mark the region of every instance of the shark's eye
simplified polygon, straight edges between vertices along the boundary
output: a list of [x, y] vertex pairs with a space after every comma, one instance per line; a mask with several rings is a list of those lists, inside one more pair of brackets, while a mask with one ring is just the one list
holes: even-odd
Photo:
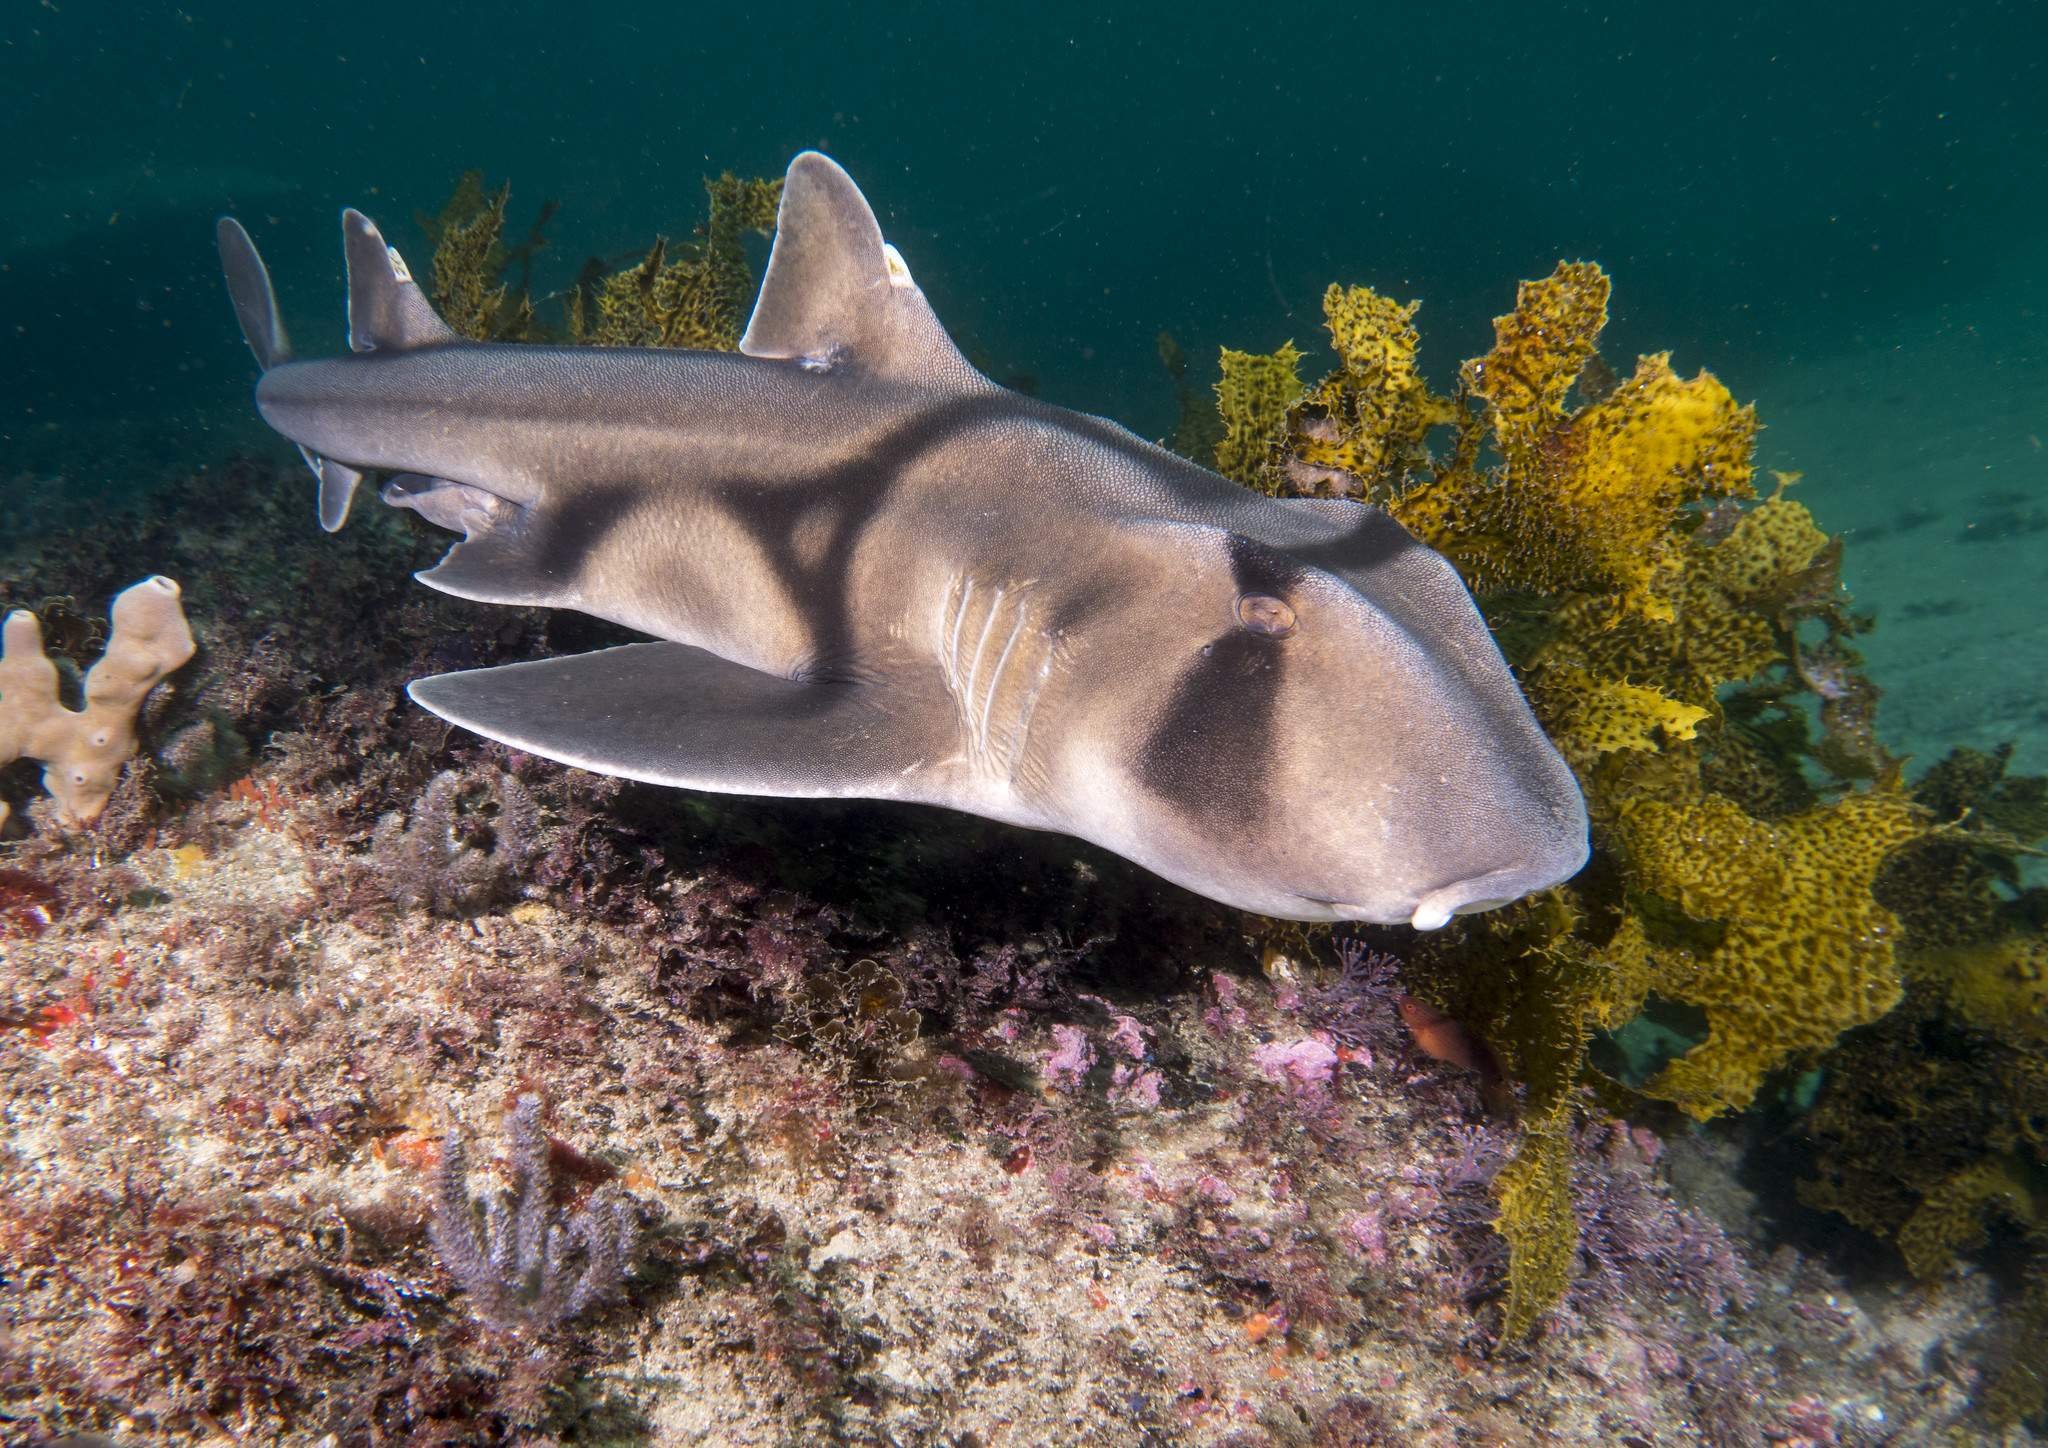
[[1285, 637], [1294, 630], [1296, 619], [1295, 613], [1291, 606], [1281, 599], [1265, 594], [1249, 593], [1240, 596], [1236, 605], [1236, 616], [1241, 626], [1251, 633], [1274, 638]]

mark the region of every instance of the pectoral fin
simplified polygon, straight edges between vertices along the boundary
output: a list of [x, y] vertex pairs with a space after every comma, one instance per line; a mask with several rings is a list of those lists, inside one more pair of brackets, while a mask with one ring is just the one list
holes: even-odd
[[917, 783], [928, 760], [923, 722], [916, 712], [891, 712], [884, 687], [867, 683], [795, 681], [753, 669], [687, 645], [653, 641], [593, 653], [430, 677], [410, 685], [410, 697], [436, 715], [501, 743], [576, 767], [650, 783], [712, 791], [790, 797], [926, 798]]

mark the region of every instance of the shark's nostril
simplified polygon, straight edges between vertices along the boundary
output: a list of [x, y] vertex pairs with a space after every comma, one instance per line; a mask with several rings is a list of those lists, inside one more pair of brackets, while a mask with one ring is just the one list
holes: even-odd
[[1251, 633], [1269, 637], [1285, 637], [1293, 632], [1296, 621], [1295, 610], [1283, 600], [1266, 594], [1248, 593], [1239, 598], [1236, 607], [1236, 615], [1241, 626]]

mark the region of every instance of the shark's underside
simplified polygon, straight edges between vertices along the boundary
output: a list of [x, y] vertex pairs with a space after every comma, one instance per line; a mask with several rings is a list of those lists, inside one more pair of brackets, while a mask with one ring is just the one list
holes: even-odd
[[422, 581], [468, 599], [577, 609], [649, 634], [657, 642], [419, 680], [410, 692], [427, 709], [490, 738], [580, 767], [657, 783], [728, 792], [914, 800], [1089, 838], [1213, 899], [1275, 916], [1437, 924], [1568, 878], [1586, 859], [1586, 818], [1575, 780], [1538, 728], [1470, 598], [1449, 566], [1379, 511], [1351, 502], [1265, 499], [1107, 423], [1000, 389], [964, 362], [844, 171], [809, 152], [791, 163], [768, 273], [739, 354], [472, 344], [452, 335], [368, 219], [346, 212], [350, 355], [294, 361], [260, 259], [239, 224], [224, 219], [218, 236], [237, 315], [264, 371], [256, 396], [265, 419], [300, 446], [319, 477], [322, 524], [338, 528], [364, 475], [383, 473], [382, 498], [465, 536]]

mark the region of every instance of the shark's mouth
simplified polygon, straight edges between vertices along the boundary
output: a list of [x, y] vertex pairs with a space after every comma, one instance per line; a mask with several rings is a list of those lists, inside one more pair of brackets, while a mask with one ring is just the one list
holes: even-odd
[[1409, 922], [1418, 932], [1441, 929], [1453, 916], [1478, 913], [1498, 908], [1569, 877], [1583, 863], [1582, 859], [1565, 870], [1518, 864], [1447, 885], [1426, 894], [1417, 903]]
[[1440, 887], [1421, 896], [1412, 906], [1396, 905], [1391, 901], [1370, 905], [1304, 894], [1301, 899], [1330, 913], [1335, 919], [1372, 924], [1407, 924], [1419, 931], [1441, 930], [1454, 916], [1480, 913], [1505, 906], [1529, 894], [1559, 882], [1576, 870], [1556, 871], [1537, 866], [1514, 865]]

